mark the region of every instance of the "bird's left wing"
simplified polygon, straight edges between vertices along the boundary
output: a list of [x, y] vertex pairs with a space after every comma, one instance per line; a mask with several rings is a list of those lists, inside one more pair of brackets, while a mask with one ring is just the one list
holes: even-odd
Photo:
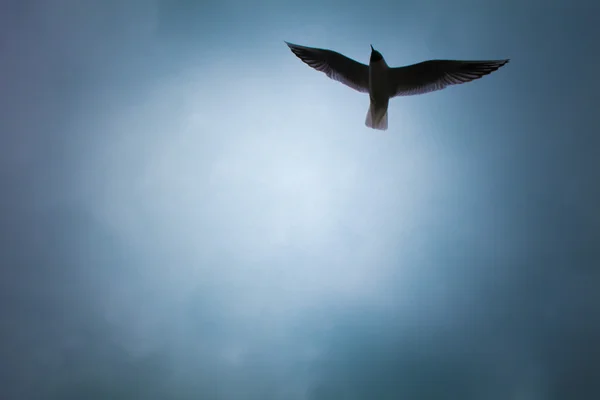
[[288, 42], [285, 42], [296, 56], [306, 64], [315, 69], [326, 74], [330, 78], [340, 82], [360, 92], [368, 92], [369, 88], [369, 71], [368, 66], [351, 59], [339, 53], [330, 50], [315, 48], [292, 44]]
[[394, 68], [390, 68], [391, 97], [422, 94], [443, 89], [449, 86], [469, 82], [478, 79], [495, 71], [510, 61], [506, 59], [504, 60], [474, 61], [440, 60], [431, 60], [403, 67]]

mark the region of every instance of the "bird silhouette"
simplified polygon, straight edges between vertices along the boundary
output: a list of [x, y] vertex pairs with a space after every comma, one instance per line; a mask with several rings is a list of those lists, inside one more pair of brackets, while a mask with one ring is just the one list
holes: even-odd
[[374, 49], [372, 45], [369, 65], [362, 64], [335, 51], [293, 44], [285, 41], [294, 54], [305, 63], [316, 70], [325, 73], [329, 78], [338, 81], [359, 92], [369, 93], [370, 99], [370, 104], [365, 121], [367, 127], [385, 131], [388, 127], [388, 106], [390, 98], [401, 96], [417, 95], [444, 89], [449, 86], [473, 81], [491, 73], [508, 63], [510, 59], [494, 60], [464, 61], [456, 60], [430, 60], [415, 64], [399, 67], [389, 67], [380, 52]]

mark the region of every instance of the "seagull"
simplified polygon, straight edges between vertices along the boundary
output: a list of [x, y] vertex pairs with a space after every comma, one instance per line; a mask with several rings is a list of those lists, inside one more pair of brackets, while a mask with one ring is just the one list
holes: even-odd
[[367, 127], [379, 130], [388, 130], [388, 109], [389, 99], [398, 96], [403, 96], [423, 94], [444, 89], [449, 86], [473, 81], [491, 73], [508, 63], [510, 59], [496, 60], [464, 61], [456, 60], [431, 60], [401, 67], [389, 67], [380, 52], [374, 49], [372, 45], [369, 65], [362, 64], [335, 51], [298, 45], [284, 41], [296, 56], [305, 63], [316, 70], [324, 73], [331, 79], [338, 81], [359, 92], [369, 93], [370, 103], [365, 122]]

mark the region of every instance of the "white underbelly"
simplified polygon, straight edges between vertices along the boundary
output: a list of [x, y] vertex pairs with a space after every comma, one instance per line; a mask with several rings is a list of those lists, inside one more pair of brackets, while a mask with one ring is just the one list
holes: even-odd
[[379, 105], [383, 105], [388, 103], [389, 99], [389, 89], [387, 69], [389, 69], [384, 65], [380, 65], [376, 63], [370, 66], [369, 75], [369, 91], [371, 102]]

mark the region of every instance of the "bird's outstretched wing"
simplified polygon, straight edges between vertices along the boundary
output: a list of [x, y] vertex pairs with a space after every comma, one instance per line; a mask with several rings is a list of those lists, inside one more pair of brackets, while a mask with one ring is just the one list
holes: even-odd
[[326, 74], [330, 78], [340, 82], [360, 92], [368, 92], [369, 88], [369, 71], [368, 66], [351, 59], [339, 53], [330, 50], [315, 48], [292, 44], [288, 42], [285, 42], [296, 56], [306, 64], [315, 69]]
[[422, 94], [444, 89], [448, 86], [465, 83], [478, 79], [495, 71], [509, 62], [509, 58], [504, 60], [474, 61], [440, 60], [431, 60], [407, 66], [390, 69], [391, 97]]

